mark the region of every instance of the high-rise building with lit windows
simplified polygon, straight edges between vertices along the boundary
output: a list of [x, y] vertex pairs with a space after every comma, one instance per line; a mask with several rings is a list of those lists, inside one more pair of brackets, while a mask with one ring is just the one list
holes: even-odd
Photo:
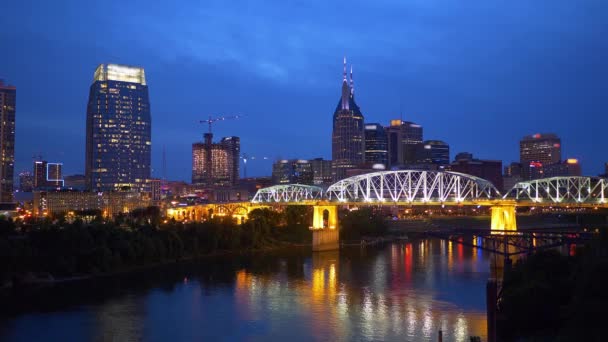
[[332, 147], [332, 177], [335, 182], [346, 177], [346, 170], [353, 169], [364, 163], [365, 153], [364, 117], [355, 101], [353, 79], [351, 66], [350, 81], [350, 85], [347, 79], [346, 64], [346, 59], [344, 59], [344, 68], [341, 97], [333, 116]]
[[542, 134], [538, 133], [524, 137], [520, 142], [520, 162], [522, 165], [522, 179], [531, 179], [543, 177], [541, 172], [534, 172], [544, 166], [561, 162], [561, 140], [556, 134]]
[[100, 64], [95, 71], [93, 82], [91, 86], [87, 110], [86, 158], [85, 173], [87, 189], [99, 191], [117, 190], [127, 188], [139, 190], [143, 189], [151, 173], [151, 119], [148, 89], [143, 68], [137, 67], [113, 64]]
[[13, 203], [14, 154], [15, 138], [15, 124], [16, 102], [16, 87], [12, 86], [6, 85], [0, 79], [0, 203]]
[[204, 133], [204, 142], [195, 142], [192, 146], [192, 183], [195, 184], [209, 187], [216, 186], [230, 186], [235, 185], [239, 178], [240, 139], [234, 136], [222, 138], [219, 143], [212, 143], [213, 134], [209, 133]]

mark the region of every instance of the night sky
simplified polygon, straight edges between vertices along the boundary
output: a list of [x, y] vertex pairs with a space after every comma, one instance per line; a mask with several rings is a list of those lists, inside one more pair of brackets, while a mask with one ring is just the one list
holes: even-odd
[[[519, 139], [527, 134], [553, 132], [562, 137], [563, 157], [580, 158], [585, 175], [603, 173], [603, 163], [608, 160], [605, 135], [608, 119], [608, 0], [505, 0], [477, 1], [450, 0], [264, 1], [147, 1], [19, 0], [0, 3], [0, 78], [17, 87], [16, 173], [31, 169], [32, 156], [42, 154], [47, 160], [64, 162], [64, 174], [84, 173], [85, 110], [94, 70], [100, 62], [144, 66], [150, 93], [152, 118], [153, 176], [162, 177], [162, 148], [166, 146], [168, 179], [191, 180], [191, 144], [200, 139], [207, 127], [197, 122], [210, 114], [245, 115], [241, 120], [221, 122], [214, 129], [215, 136], [240, 135], [243, 152], [256, 157], [283, 158], [331, 158], [331, 126], [333, 113], [340, 96], [343, 55], [354, 65], [355, 95], [367, 122], [387, 123], [400, 115], [424, 126], [424, 139], [442, 139], [451, 145], [451, 156], [466, 150], [479, 158], [500, 159], [506, 164], [519, 159]], [[256, 160], [249, 163], [248, 175], [270, 175], [272, 161]]]

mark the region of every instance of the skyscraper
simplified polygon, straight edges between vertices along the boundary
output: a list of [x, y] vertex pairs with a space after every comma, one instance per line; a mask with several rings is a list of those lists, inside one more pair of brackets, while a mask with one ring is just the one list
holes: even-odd
[[113, 64], [100, 64], [96, 69], [90, 91], [87, 111], [86, 158], [85, 173], [87, 189], [103, 191], [116, 190], [125, 187], [140, 190], [144, 188], [146, 180], [150, 178], [151, 170], [151, 119], [148, 89], [143, 68]]
[[522, 165], [522, 175], [523, 179], [529, 179], [541, 177], [543, 172], [535, 172], [536, 169], [541, 168], [546, 165], [561, 163], [561, 140], [556, 134], [543, 134], [537, 133], [537, 134], [526, 136], [520, 142], [520, 162]]
[[0, 203], [9, 203], [13, 202], [14, 151], [15, 139], [15, 124], [16, 102], [16, 87], [4, 84], [0, 79]]
[[240, 137], [223, 137], [219, 143], [212, 143], [213, 134], [209, 133], [204, 133], [204, 142], [195, 142], [192, 146], [192, 183], [204, 186], [230, 186], [235, 185], [239, 178]]
[[39, 189], [43, 188], [47, 186], [46, 179], [47, 161], [39, 160], [35, 160], [33, 166], [33, 185], [34, 189]]
[[350, 86], [347, 79], [346, 62], [346, 58], [344, 58], [344, 68], [341, 97], [333, 116], [332, 147], [332, 177], [335, 182], [346, 177], [346, 170], [355, 168], [364, 162], [365, 141], [364, 134], [364, 117], [354, 99], [354, 86], [351, 66], [350, 81]]
[[391, 120], [390, 125], [386, 129], [388, 140], [388, 151], [389, 157], [388, 159], [389, 167], [401, 167], [408, 164], [413, 164], [417, 162], [417, 150], [423, 141], [423, 126], [410, 122], [397, 119], [395, 120]]
[[383, 126], [376, 123], [365, 124], [365, 163], [374, 164], [382, 164], [386, 169], [388, 166], [388, 144], [387, 135]]

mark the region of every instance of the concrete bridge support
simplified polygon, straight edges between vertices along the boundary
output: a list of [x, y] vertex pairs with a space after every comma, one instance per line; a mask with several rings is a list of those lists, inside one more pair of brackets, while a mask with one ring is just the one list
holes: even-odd
[[337, 206], [333, 205], [314, 205], [313, 224], [310, 229], [312, 230], [313, 237], [312, 246], [313, 251], [320, 251], [335, 250], [339, 249], [339, 236], [338, 221]]
[[491, 207], [491, 230], [496, 232], [507, 231], [517, 231], [516, 214], [515, 205], [499, 205]]

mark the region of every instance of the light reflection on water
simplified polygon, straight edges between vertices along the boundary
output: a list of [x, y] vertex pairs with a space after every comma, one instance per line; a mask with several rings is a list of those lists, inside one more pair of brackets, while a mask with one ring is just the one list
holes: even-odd
[[[81, 340], [150, 341], [237, 340], [344, 341], [359, 340], [436, 341], [438, 330], [444, 330], [444, 341], [467, 341], [470, 335], [486, 338], [485, 285], [490, 269], [486, 253], [455, 243], [437, 240], [421, 240], [403, 243], [394, 243], [379, 248], [345, 249], [339, 252], [279, 254], [272, 256], [227, 257], [210, 259], [170, 275], [163, 275], [136, 286], [132, 279], [112, 285], [121, 290], [111, 291], [94, 300], [71, 300], [70, 305], [48, 304], [44, 312], [21, 314], [0, 322], [0, 340], [16, 341], [37, 340]], [[73, 292], [83, 296], [81, 289]]]

